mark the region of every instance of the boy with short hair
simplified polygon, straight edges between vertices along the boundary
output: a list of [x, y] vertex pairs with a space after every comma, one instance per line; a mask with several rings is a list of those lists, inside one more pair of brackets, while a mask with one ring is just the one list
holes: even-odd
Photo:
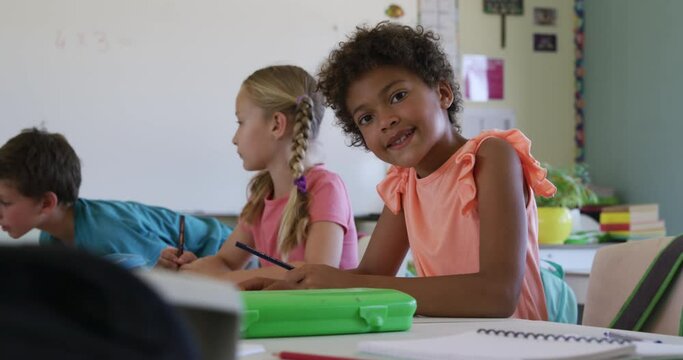
[[185, 251], [178, 257], [176, 248], [179, 237], [179, 214], [168, 209], [126, 201], [89, 200], [77, 197], [81, 182], [80, 160], [64, 136], [34, 128], [24, 130], [0, 148], [0, 226], [14, 238], [18, 238], [34, 228], [41, 229], [40, 245], [59, 244], [82, 249], [98, 255], [133, 254], [141, 256], [149, 267], [156, 265], [174, 269], [199, 257], [214, 255], [231, 232], [230, 228], [216, 219], [191, 216], [185, 216]]

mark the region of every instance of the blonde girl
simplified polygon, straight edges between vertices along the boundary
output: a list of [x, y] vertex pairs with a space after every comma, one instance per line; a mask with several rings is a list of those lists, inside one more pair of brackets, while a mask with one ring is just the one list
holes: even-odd
[[309, 156], [310, 145], [317, 137], [324, 111], [323, 100], [313, 76], [297, 66], [271, 66], [256, 71], [244, 81], [236, 98], [236, 112], [238, 127], [233, 139], [246, 171], [260, 171], [250, 182], [248, 201], [240, 214], [237, 227], [215, 256], [207, 257], [182, 266], [182, 270], [201, 272], [238, 282], [255, 276], [282, 278], [287, 270], [260, 259], [260, 269], [241, 270], [250, 258], [250, 254], [236, 247], [236, 242], [244, 243], [271, 257], [286, 261], [295, 266], [307, 263], [328, 265], [336, 268], [347, 269], [357, 266], [357, 235], [347, 190], [341, 178], [321, 165], [312, 163]]

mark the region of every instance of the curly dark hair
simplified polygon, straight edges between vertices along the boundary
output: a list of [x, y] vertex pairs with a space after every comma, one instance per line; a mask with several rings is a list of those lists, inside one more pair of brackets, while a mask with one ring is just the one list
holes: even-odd
[[338, 48], [332, 51], [319, 72], [319, 88], [326, 98], [326, 105], [333, 109], [337, 118], [336, 123], [351, 140], [351, 146], [367, 147], [360, 131], [346, 107], [347, 92], [352, 83], [367, 72], [382, 66], [390, 65], [405, 68], [420, 77], [429, 87], [434, 87], [441, 81], [448, 81], [454, 94], [454, 101], [448, 109], [449, 120], [459, 132], [460, 126], [455, 115], [462, 109], [462, 99], [459, 86], [456, 82], [452, 67], [438, 42], [438, 35], [419, 26], [414, 28], [384, 21], [372, 28], [366, 27], [357, 27], [355, 33], [350, 36], [346, 42], [341, 42]]
[[81, 181], [81, 168], [80, 161], [74, 150], [63, 135], [49, 132], [35, 128], [25, 129], [19, 134], [12, 138], [0, 148], [0, 180], [7, 181], [25, 196], [38, 199], [47, 192], [54, 192], [57, 196], [59, 203], [70, 206], [77, 200]]

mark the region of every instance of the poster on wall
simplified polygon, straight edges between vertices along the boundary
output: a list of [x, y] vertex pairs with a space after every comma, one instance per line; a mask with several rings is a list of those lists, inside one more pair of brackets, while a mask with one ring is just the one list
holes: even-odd
[[473, 55], [463, 54], [462, 71], [462, 75], [465, 100], [476, 101], [502, 100], [504, 97], [504, 60], [497, 58], [490, 58], [484, 55]]

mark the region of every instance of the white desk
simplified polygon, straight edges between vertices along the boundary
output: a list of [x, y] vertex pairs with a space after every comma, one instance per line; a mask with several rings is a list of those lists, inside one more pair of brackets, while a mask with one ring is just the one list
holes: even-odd
[[[245, 343], [263, 345], [267, 351], [260, 353], [238, 358], [247, 360], [278, 359], [271, 354], [283, 351], [292, 351], [306, 353], [353, 357], [361, 359], [387, 359], [385, 358], [357, 352], [357, 344], [362, 341], [371, 340], [388, 340], [417, 339], [456, 334], [481, 328], [499, 328], [522, 331], [542, 332], [564, 334], [568, 333], [591, 336], [601, 336], [607, 329], [602, 328], [537, 321], [510, 319], [463, 319], [441, 318], [415, 318], [413, 326], [409, 331], [401, 332], [305, 337], [298, 337], [240, 340]], [[624, 332], [643, 338], [659, 339], [666, 343], [683, 345], [683, 337], [628, 332]]]
[[3, 231], [0, 231], [0, 246], [8, 246], [31, 245], [38, 245], [39, 240], [40, 230], [32, 229], [22, 237], [18, 239], [12, 239], [9, 234]]

